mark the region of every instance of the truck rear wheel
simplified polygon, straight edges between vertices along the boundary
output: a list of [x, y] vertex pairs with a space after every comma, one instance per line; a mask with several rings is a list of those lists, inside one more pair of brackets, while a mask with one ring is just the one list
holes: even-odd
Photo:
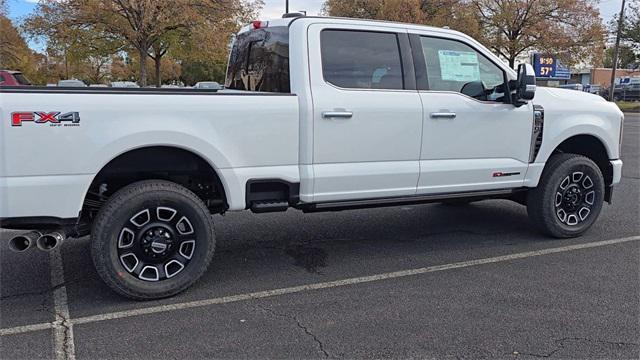
[[121, 295], [138, 300], [144, 300], [168, 297], [177, 294], [190, 286], [204, 274], [213, 256], [215, 241], [212, 219], [206, 206], [194, 193], [175, 183], [159, 180], [150, 180], [135, 183], [125, 187], [114, 194], [101, 209], [94, 222], [92, 231], [91, 248], [92, 257], [97, 271], [106, 284]]
[[604, 194], [604, 179], [599, 167], [591, 160], [583, 156], [574, 154], [559, 154], [551, 157], [548, 161], [541, 178], [538, 187], [530, 191], [527, 200], [527, 208], [530, 219], [543, 233], [558, 238], [567, 238], [580, 236], [590, 228], [598, 217], [603, 204]]

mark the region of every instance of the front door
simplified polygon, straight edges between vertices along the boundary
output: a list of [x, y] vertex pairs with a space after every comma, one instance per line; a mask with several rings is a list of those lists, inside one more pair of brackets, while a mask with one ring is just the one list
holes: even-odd
[[505, 71], [492, 56], [474, 48], [462, 40], [437, 37], [412, 35], [412, 46], [421, 50], [423, 58], [416, 58], [416, 66], [423, 66], [422, 71], [415, 71], [426, 75], [426, 82], [420, 92], [424, 109], [422, 146], [420, 166], [421, 172], [417, 190], [418, 194], [458, 192], [515, 188], [522, 186], [528, 165], [534, 112], [532, 103], [517, 107], [505, 101], [504, 85], [508, 78]]
[[420, 97], [415, 88], [415, 79], [408, 78], [405, 73], [411, 56], [410, 51], [401, 52], [401, 48], [408, 49], [408, 37], [405, 31], [382, 31], [365, 26], [317, 24], [309, 27], [309, 44], [320, 44], [309, 48], [310, 69], [322, 69], [322, 71], [312, 71], [310, 77], [313, 100], [313, 154], [314, 202], [402, 196], [415, 194], [419, 171], [422, 124], [422, 107]]

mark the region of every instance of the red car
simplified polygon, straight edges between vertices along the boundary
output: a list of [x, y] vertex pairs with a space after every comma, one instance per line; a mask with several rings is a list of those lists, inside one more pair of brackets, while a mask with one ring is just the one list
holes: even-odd
[[30, 86], [31, 84], [29, 80], [20, 72], [18, 71], [4, 70], [0, 70], [0, 86]]

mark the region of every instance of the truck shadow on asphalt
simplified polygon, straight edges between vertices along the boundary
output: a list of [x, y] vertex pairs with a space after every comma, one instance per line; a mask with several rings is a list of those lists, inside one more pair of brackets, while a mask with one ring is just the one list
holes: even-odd
[[[215, 216], [217, 250], [209, 270], [193, 288], [178, 297], [196, 298], [225, 295], [358, 276], [387, 271], [392, 271], [512, 252], [515, 245], [553, 241], [540, 236], [529, 224], [525, 208], [507, 201], [487, 201], [461, 206], [450, 206], [438, 204], [328, 213], [306, 214], [291, 210], [285, 213], [271, 214], [230, 213], [224, 216]], [[117, 302], [127, 301], [113, 294], [100, 281], [93, 269], [89, 255], [89, 238], [83, 238], [73, 245], [68, 244], [63, 255], [66, 276], [83, 272], [86, 276], [77, 286], [71, 286], [70, 297], [94, 298], [98, 301]]]
[[[524, 207], [508, 201], [486, 201], [460, 206], [436, 204], [324, 213], [305, 214], [291, 210], [284, 213], [267, 214], [235, 213], [215, 217], [217, 250], [209, 270], [191, 289], [171, 299], [162, 300], [152, 303], [168, 303], [250, 292], [406, 269], [511, 253], [520, 245], [544, 243], [553, 240], [542, 237], [530, 225]], [[66, 285], [72, 313], [82, 316], [104, 311], [120, 310], [122, 306], [139, 307], [146, 303], [135, 303], [116, 295], [101, 282], [93, 267], [90, 255], [89, 237], [67, 241], [62, 249]], [[22, 294], [46, 294], [47, 289], [29, 289], [29, 282], [17, 279], [13, 289], [4, 288], [2, 296], [18, 297]], [[6, 251], [2, 257], [14, 257], [3, 269], [19, 275], [33, 265], [17, 260], [21, 256]], [[48, 273], [48, 266], [39, 265], [43, 273]], [[52, 288], [62, 284], [51, 284]]]

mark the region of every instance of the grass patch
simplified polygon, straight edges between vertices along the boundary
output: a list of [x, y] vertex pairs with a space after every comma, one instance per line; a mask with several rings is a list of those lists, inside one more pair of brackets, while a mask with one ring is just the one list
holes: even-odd
[[621, 101], [616, 103], [618, 106], [622, 111], [635, 112], [640, 112], [640, 102], [629, 102]]

